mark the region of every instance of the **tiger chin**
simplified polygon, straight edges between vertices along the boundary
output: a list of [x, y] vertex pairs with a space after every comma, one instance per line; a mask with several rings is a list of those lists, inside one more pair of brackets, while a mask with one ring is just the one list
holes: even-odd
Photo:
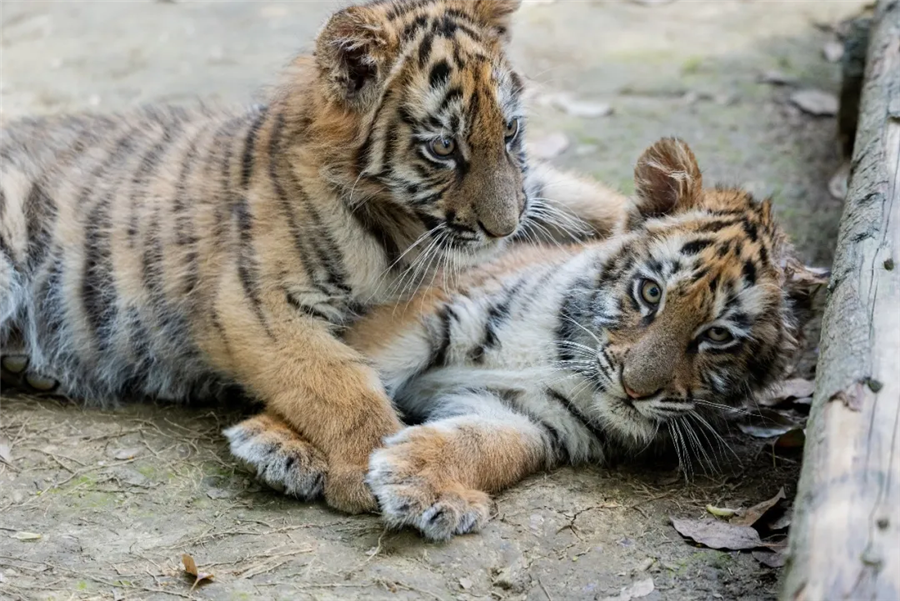
[[364, 356], [341, 341], [340, 332], [371, 305], [401, 299], [440, 270], [459, 271], [501, 251], [513, 240], [549, 230], [555, 218], [582, 220], [587, 233], [607, 234], [618, 229], [631, 212], [623, 198], [603, 188], [528, 162], [524, 148], [523, 81], [506, 58], [510, 22], [519, 0], [379, 0], [335, 12], [316, 38], [314, 57], [298, 57], [263, 104], [247, 110], [153, 105], [121, 114], [77, 114], [18, 120], [0, 130], [0, 340], [4, 379], [90, 401], [112, 403], [127, 396], [186, 401], [236, 385], [266, 404], [267, 413], [227, 432], [235, 456], [250, 463], [268, 459], [272, 441], [290, 441], [282, 465], [305, 467], [307, 475], [292, 482], [290, 493], [307, 498], [322, 495], [331, 506], [354, 513], [377, 506], [364, 481], [371, 450], [403, 427], [375, 371]]
[[441, 540], [479, 529], [489, 518], [490, 496], [530, 474], [567, 463], [603, 462], [613, 448], [635, 454], [666, 434], [681, 452], [701, 438], [712, 440], [719, 436], [715, 426], [724, 411], [763, 392], [781, 376], [795, 349], [806, 309], [824, 277], [799, 264], [782, 230], [775, 221], [770, 201], [758, 202], [741, 189], [703, 187], [700, 170], [687, 144], [665, 138], [646, 150], [637, 163], [635, 177], [640, 215], [623, 236], [564, 249], [524, 248], [481, 268], [458, 284], [437, 286], [418, 295], [411, 304], [378, 309], [350, 330], [347, 340], [372, 360], [399, 410], [414, 424], [390, 437], [373, 453], [367, 478], [389, 526], [418, 528], [428, 539]]

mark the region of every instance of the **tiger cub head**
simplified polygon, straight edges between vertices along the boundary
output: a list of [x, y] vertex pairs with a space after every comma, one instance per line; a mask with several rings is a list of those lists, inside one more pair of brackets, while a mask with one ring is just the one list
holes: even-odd
[[344, 178], [357, 206], [377, 197], [402, 210], [420, 229], [423, 225], [442, 250], [462, 250], [465, 257], [493, 247], [517, 231], [526, 204], [523, 108], [519, 105], [524, 82], [511, 68], [505, 54], [510, 19], [521, 0], [380, 0], [342, 10], [333, 16], [317, 38], [315, 59], [320, 83], [332, 112], [355, 128], [351, 148], [334, 150], [352, 154]]
[[581, 306], [571, 306], [572, 317], [587, 328], [568, 328], [579, 344], [597, 347], [593, 375], [602, 391], [605, 421], [634, 443], [647, 443], [665, 423], [675, 439], [688, 437], [696, 428], [707, 429], [709, 416], [761, 393], [781, 377], [797, 346], [801, 323], [816, 290], [826, 282], [824, 275], [806, 268], [796, 259], [784, 233], [774, 219], [770, 200], [758, 202], [747, 192], [736, 188], [704, 187], [695, 157], [687, 145], [674, 139], [662, 139], [644, 152], [636, 165], [635, 178], [640, 215], [631, 225], [631, 232], [612, 253], [603, 258], [588, 287], [595, 291]]

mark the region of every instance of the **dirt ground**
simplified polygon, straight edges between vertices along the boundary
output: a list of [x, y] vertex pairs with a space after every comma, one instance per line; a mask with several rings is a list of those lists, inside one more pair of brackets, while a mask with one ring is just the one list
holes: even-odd
[[[104, 411], [84, 409], [73, 403], [4, 394], [0, 407], [0, 440], [10, 443], [10, 462], [0, 461], [0, 599], [524, 599], [535, 600], [632, 598], [621, 589], [651, 577], [655, 590], [640, 599], [774, 599], [779, 572], [761, 565], [747, 552], [720, 552], [686, 543], [670, 526], [670, 517], [701, 517], [707, 504], [742, 508], [770, 497], [781, 487], [794, 494], [798, 457], [775, 457], [761, 442], [738, 435], [731, 438], [736, 453], [720, 463], [722, 474], [685, 481], [668, 460], [597, 469], [566, 469], [533, 478], [497, 498], [497, 515], [481, 533], [442, 544], [429, 544], [411, 532], [385, 532], [375, 516], [347, 517], [315, 504], [301, 504], [263, 489], [233, 464], [219, 431], [238, 415], [230, 412], [143, 405]], [[802, 87], [837, 92], [840, 68], [823, 56], [823, 46], [835, 37], [828, 27], [859, 10], [864, 1], [796, 2], [685, 0], [668, 3], [563, 1], [527, 3], [518, 16], [512, 54], [536, 88], [530, 127], [536, 138], [564, 133], [569, 147], [553, 160], [630, 191], [632, 164], [642, 149], [661, 135], [678, 135], [693, 145], [708, 181], [734, 182], [775, 197], [779, 214], [808, 262], [829, 265], [842, 204], [826, 188], [840, 161], [834, 140], [835, 119], [806, 114], [788, 101]], [[0, 109], [3, 118], [76, 109], [111, 110], [153, 100], [187, 101], [199, 97], [247, 103], [296, 50], [304, 50], [335, 2], [2, 2], [1, 6]], [[556, 91], [613, 107], [612, 115], [581, 119], [544, 101]], [[180, 567], [181, 553], [190, 553], [214, 581], [192, 590]], [[761, 83], [761, 74], [779, 71], [789, 85]], [[815, 359], [813, 340], [799, 371], [808, 377]]]

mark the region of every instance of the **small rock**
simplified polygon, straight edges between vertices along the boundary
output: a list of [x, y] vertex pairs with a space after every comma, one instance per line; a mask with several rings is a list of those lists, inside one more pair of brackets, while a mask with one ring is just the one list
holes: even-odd
[[791, 102], [803, 111], [814, 116], [831, 116], [836, 115], [838, 108], [838, 100], [835, 95], [818, 89], [805, 89], [793, 93], [790, 98]]
[[656, 559], [652, 557], [649, 557], [639, 564], [636, 570], [638, 572], [643, 572], [649, 570], [653, 565], [656, 561]]
[[129, 460], [134, 458], [140, 453], [141, 449], [137, 448], [133, 448], [131, 449], [121, 449], [117, 451], [114, 455], [114, 459], [119, 460]]
[[467, 578], [461, 578], [460, 577], [459, 582], [460, 587], [464, 590], [469, 590], [473, 585], [473, 583], [471, 579]]
[[840, 61], [844, 53], [844, 45], [836, 40], [833, 40], [826, 43], [823, 48], [823, 55], [828, 62], [833, 63]]
[[609, 104], [600, 102], [581, 100], [574, 98], [568, 94], [561, 93], [552, 95], [549, 99], [550, 104], [572, 116], [584, 118], [595, 118], [605, 116], [610, 114], [614, 111]]
[[206, 493], [209, 498], [216, 500], [221, 499], [225, 499], [233, 497], [234, 493], [231, 491], [218, 488], [212, 488]]
[[635, 582], [631, 585], [623, 588], [618, 596], [604, 598], [603, 601], [630, 601], [633, 599], [638, 599], [650, 595], [655, 589], [652, 577]]
[[845, 200], [847, 195], [849, 182], [850, 170], [850, 161], [845, 161], [838, 169], [829, 181], [828, 186], [829, 193], [835, 198], [841, 200]]
[[116, 468], [112, 468], [111, 471], [112, 475], [123, 483], [138, 487], [147, 488], [151, 486], [147, 477], [135, 470], [124, 466]]
[[493, 584], [501, 589], [516, 593], [521, 593], [525, 591], [525, 578], [521, 571], [514, 566], [510, 566], [497, 570], [493, 579]]
[[89, 105], [95, 107], [100, 105], [101, 101], [101, 97], [96, 94], [94, 94], [89, 97], [88, 101]]
[[528, 145], [528, 150], [532, 157], [542, 160], [550, 160], [560, 155], [569, 147], [570, 143], [566, 135], [560, 132], [556, 132], [535, 140]]

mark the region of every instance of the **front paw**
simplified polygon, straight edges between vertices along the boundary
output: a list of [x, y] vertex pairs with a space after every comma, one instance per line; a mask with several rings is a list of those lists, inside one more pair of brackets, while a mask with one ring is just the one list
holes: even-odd
[[322, 495], [328, 465], [323, 454], [297, 434], [265, 415], [261, 415], [244, 421], [227, 429], [223, 433], [229, 441], [231, 453], [256, 475], [259, 480], [274, 489], [303, 500], [312, 500]]
[[385, 522], [395, 528], [410, 526], [419, 530], [426, 538], [436, 541], [445, 541], [456, 535], [478, 531], [489, 520], [491, 501], [486, 493], [471, 489], [445, 476], [442, 467], [443, 460], [453, 460], [440, 453], [440, 435], [431, 431], [426, 427], [413, 427], [388, 440], [386, 448], [375, 451], [371, 458], [367, 482], [378, 500]]

